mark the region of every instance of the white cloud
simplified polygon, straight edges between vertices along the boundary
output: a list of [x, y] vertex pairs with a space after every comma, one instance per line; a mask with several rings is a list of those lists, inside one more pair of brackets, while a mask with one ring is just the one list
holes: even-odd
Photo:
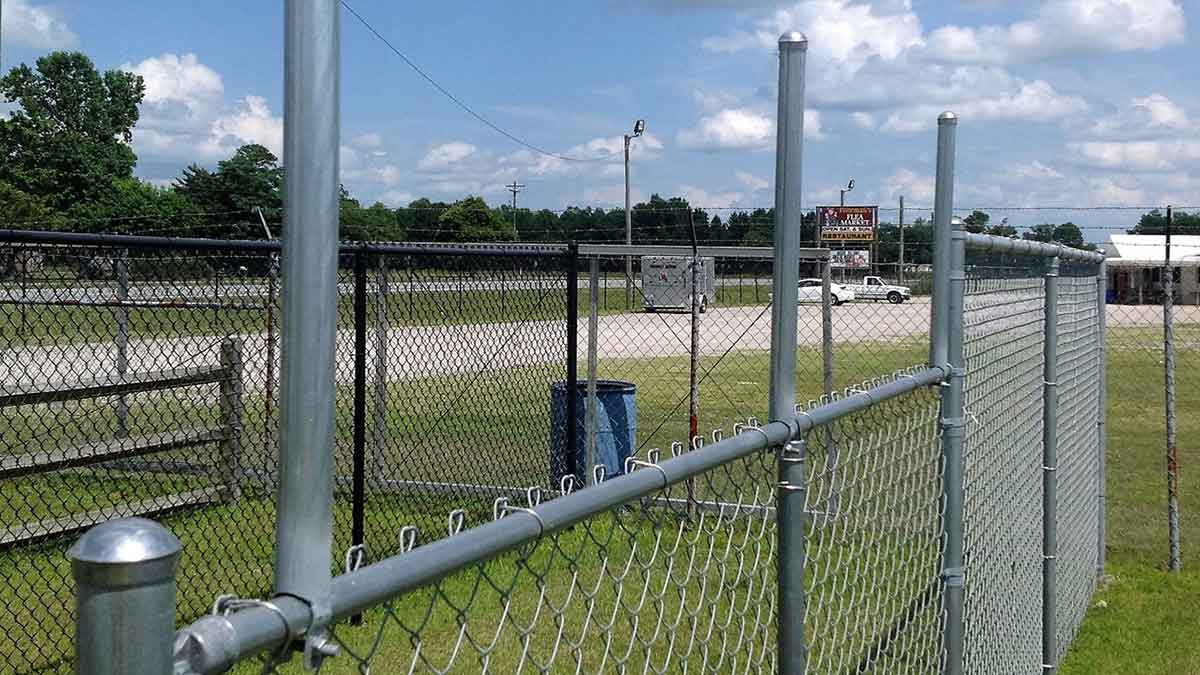
[[722, 110], [710, 116], [702, 117], [696, 127], [682, 130], [677, 134], [677, 143], [686, 149], [701, 150], [731, 150], [764, 149], [769, 147], [774, 139], [774, 123], [769, 117], [751, 110], [734, 108]]
[[[852, 110], [851, 122], [861, 128], [906, 133], [932, 128], [939, 112], [949, 109], [970, 120], [1023, 120], [1049, 122], [1068, 118], [1088, 109], [1082, 97], [1059, 91], [1046, 80], [1018, 77], [998, 65], [1017, 58], [993, 53], [998, 49], [980, 29], [947, 25], [927, 34], [910, 0], [885, 0], [869, 3], [858, 0], [803, 0], [750, 20], [751, 28], [703, 41], [710, 50], [727, 52], [750, 48], [775, 50], [780, 33], [801, 27], [810, 37], [808, 94], [810, 103], [822, 109]], [[1046, 28], [1074, 16], [1074, 27], [1061, 29], [1070, 36], [1062, 46], [1057, 43], [1054, 30], [1045, 28], [1047, 50], [1094, 49], [1101, 52], [1134, 47], [1129, 38], [1094, 38], [1101, 26], [1129, 22], [1139, 35], [1159, 35], [1148, 17], [1157, 17], [1166, 22], [1162, 38], [1173, 41], [1177, 5], [1170, 0], [1151, 0], [1143, 8], [1132, 0], [1048, 0], [1030, 21]], [[1024, 61], [1054, 54], [1039, 54], [1021, 49]], [[1023, 35], [1022, 24], [1014, 24], [1008, 34]]]
[[459, 141], [436, 145], [431, 147], [417, 164], [417, 170], [425, 172], [432, 172], [445, 171], [453, 168], [477, 153], [477, 147], [471, 144]]
[[749, 192], [753, 193], [767, 189], [771, 184], [768, 180], [763, 179], [744, 171], [738, 170], [734, 174], [738, 181], [742, 183]]
[[211, 68], [201, 63], [194, 53], [181, 55], [165, 53], [160, 56], [146, 59], [135, 65], [127, 62], [119, 68], [142, 76], [146, 88], [143, 104], [165, 107], [181, 103], [191, 115], [202, 113], [219, 104], [224, 94], [222, 78]]
[[1187, 31], [1183, 7], [1175, 0], [1051, 0], [1040, 4], [1034, 17], [1005, 26], [966, 27], [951, 25], [932, 30], [928, 38], [930, 58], [969, 63], [1015, 63], [1040, 61], [1066, 54], [1116, 52], [1157, 49], [1182, 42]]
[[789, 7], [781, 8], [757, 20], [753, 29], [703, 40], [703, 47], [716, 52], [732, 52], [754, 47], [775, 49], [780, 34], [801, 27], [813, 45], [821, 45], [821, 49], [810, 50], [810, 62], [817, 71], [836, 72], [844, 78], [852, 77], [870, 61], [877, 59], [888, 61], [897, 59], [906, 51], [924, 44], [920, 20], [911, 10], [911, 0], [887, 0], [872, 5], [851, 0], [806, 0]]
[[742, 192], [733, 191], [711, 192], [702, 188], [690, 185], [680, 185], [676, 192], [683, 197], [694, 207], [725, 208], [740, 205], [745, 196]]
[[[761, 150], [773, 147], [775, 143], [775, 120], [767, 114], [751, 108], [728, 108], [702, 117], [695, 127], [680, 130], [677, 135], [677, 143], [684, 149], [706, 151], [745, 150]], [[828, 138], [822, 126], [821, 111], [806, 109], [804, 135], [807, 140], [819, 141]]]
[[238, 102], [232, 111], [217, 118], [210, 126], [210, 136], [207, 146], [211, 152], [219, 156], [231, 155], [240, 144], [257, 143], [265, 146], [278, 157], [283, 158], [283, 118], [273, 115], [265, 98], [258, 96], [247, 96]]
[[17, 45], [31, 48], [48, 50], [70, 48], [77, 45], [78, 38], [68, 25], [51, 8], [35, 6], [26, 0], [4, 0], [2, 23], [3, 36]]
[[[582, 196], [581, 205], [589, 206], [613, 207], [624, 204], [624, 183], [618, 183], [585, 190]], [[646, 202], [646, 194], [635, 188], [631, 192], [631, 204]]]
[[353, 138], [350, 144], [358, 148], [375, 150], [383, 145], [383, 140], [380, 134], [374, 132], [361, 134]]
[[[1030, 82], [1015, 79], [1001, 73], [993, 73], [1005, 86], [990, 90], [982, 90], [978, 96], [967, 96], [942, 103], [909, 105], [889, 114], [881, 129], [901, 133], [910, 133], [935, 127], [937, 116], [944, 110], [953, 110], [963, 119], [974, 121], [986, 121], [1047, 120], [1065, 118], [1088, 110], [1088, 104], [1080, 97], [1060, 94], [1048, 83], [1042, 80]], [[972, 69], [963, 74], [973, 77], [977, 72]]]
[[1193, 130], [1193, 123], [1188, 114], [1183, 108], [1164, 95], [1155, 93], [1145, 97], [1132, 99], [1128, 105], [1118, 110], [1115, 114], [1098, 119], [1088, 131], [1089, 135], [1101, 138], [1131, 139], [1151, 137]]
[[872, 130], [876, 128], [877, 122], [874, 115], [866, 112], [859, 111], [851, 113], [851, 120], [856, 126], [863, 129]]
[[393, 208], [406, 206], [415, 199], [414, 195], [404, 191], [390, 190], [382, 193], [378, 196], [378, 200], [388, 206]]
[[932, 205], [934, 200], [935, 188], [934, 176], [920, 175], [907, 168], [900, 168], [893, 173], [884, 180], [884, 201], [891, 202], [897, 201], [900, 196], [905, 196], [907, 203], [915, 205]]
[[1068, 144], [1068, 148], [1081, 162], [1094, 167], [1135, 171], [1173, 171], [1182, 164], [1200, 163], [1200, 141], [1189, 139], [1165, 139], [1159, 140], [1125, 141], [1093, 141], [1072, 143]]
[[1064, 175], [1059, 171], [1036, 160], [1026, 163], [1017, 163], [1008, 165], [1005, 170], [1006, 177], [1010, 180], [1055, 180], [1064, 178]]

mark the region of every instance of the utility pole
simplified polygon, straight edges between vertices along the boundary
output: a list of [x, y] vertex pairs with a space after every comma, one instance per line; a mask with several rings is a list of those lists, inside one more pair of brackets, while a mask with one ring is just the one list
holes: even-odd
[[518, 241], [520, 240], [517, 224], [517, 195], [526, 188], [526, 185], [518, 183], [515, 177], [513, 182], [505, 187], [512, 193], [512, 204], [514, 231], [514, 235]]
[[898, 227], [899, 229], [899, 254], [898, 277], [898, 283], [903, 286], [904, 280], [904, 246], [905, 242], [904, 235], [904, 197], [902, 194], [899, 198]]

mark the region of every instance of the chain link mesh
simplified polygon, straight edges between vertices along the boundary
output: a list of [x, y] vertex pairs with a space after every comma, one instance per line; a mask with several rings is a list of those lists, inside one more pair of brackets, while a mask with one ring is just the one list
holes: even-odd
[[1058, 461], [1056, 474], [1058, 483], [1057, 524], [1057, 663], [1065, 655], [1083, 620], [1096, 584], [1099, 522], [1099, 447], [1098, 426], [1100, 377], [1097, 284], [1097, 266], [1064, 262], [1057, 281], [1059, 290], [1057, 314], [1058, 342], [1058, 365], [1057, 388], [1059, 410], [1057, 436]]
[[[415, 672], [419, 673], [526, 672], [772, 673], [776, 667], [776, 460], [774, 451], [764, 449], [693, 477], [700, 489], [722, 495], [726, 503], [718, 508], [683, 508], [685, 486], [676, 485], [591, 517], [566, 530], [544, 536], [494, 559], [468, 565], [431, 585], [402, 595], [366, 614], [363, 627], [336, 624], [333, 634], [344, 653], [323, 663], [322, 672]], [[941, 525], [937, 497], [941, 490], [936, 390], [925, 388], [843, 418], [829, 426], [842, 457], [835, 466], [813, 461], [807, 471], [807, 629], [812, 672], [928, 672], [939, 664], [940, 602], [938, 567]], [[666, 454], [651, 449], [631, 470], [651, 471]], [[496, 517], [538, 505], [535, 501], [496, 504]], [[840, 511], [835, 517], [821, 511], [834, 491], [840, 496]], [[810, 433], [810, 455], [822, 453], [823, 429]], [[299, 665], [268, 662], [267, 671], [296, 672]], [[409, 542], [417, 544], [443, 535], [422, 533]], [[864, 384], [867, 389], [891, 380], [891, 376]]]
[[[9, 244], [0, 248], [0, 258], [24, 261], [16, 278], [0, 281], [0, 533], [0, 586], [6, 600], [0, 608], [0, 656], [19, 673], [69, 665], [73, 602], [71, 572], [65, 549], [79, 532], [114, 517], [141, 515], [163, 518], [184, 543], [177, 615], [185, 621], [206, 613], [216, 595], [262, 596], [272, 580], [281, 349], [277, 253], [233, 244], [224, 250], [157, 249]], [[567, 355], [566, 258], [524, 255], [453, 255], [434, 250], [422, 254], [368, 256], [365, 305], [367, 419], [361, 541], [376, 559], [400, 550], [393, 533], [404, 523], [441, 524], [449, 503], [483, 515], [504, 486], [558, 486], [550, 468], [552, 421], [549, 386], [564, 379]], [[351, 245], [339, 256], [335, 381], [335, 559], [354, 543], [355, 258], [360, 254]]]
[[965, 455], [964, 555], [966, 572], [965, 625], [965, 669], [966, 673], [1039, 672], [1041, 668], [1041, 600], [1042, 424], [1044, 285], [1040, 261], [1028, 260], [1011, 266], [971, 256], [964, 305], [967, 431]]
[[[964, 322], [967, 365], [967, 409], [965, 538], [966, 584], [966, 673], [1035, 672], [1042, 668], [1043, 399], [1046, 260], [972, 254], [969, 260]], [[1058, 488], [1057, 508], [1056, 663], [1066, 652], [1088, 608], [1096, 577], [1099, 524], [1098, 390], [1100, 386], [1097, 281], [1095, 264], [1063, 263], [1058, 276], [1057, 344], [1058, 450], [1055, 472]]]

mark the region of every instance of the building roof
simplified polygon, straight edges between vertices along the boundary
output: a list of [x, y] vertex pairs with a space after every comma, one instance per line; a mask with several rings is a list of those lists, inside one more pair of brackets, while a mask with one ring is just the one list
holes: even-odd
[[[1146, 235], [1112, 234], [1108, 243], [1104, 246], [1108, 265], [1122, 267], [1144, 267], [1163, 266], [1165, 256], [1165, 235]], [[1200, 267], [1200, 236], [1192, 235], [1172, 235], [1170, 257], [1173, 264], [1180, 267]]]

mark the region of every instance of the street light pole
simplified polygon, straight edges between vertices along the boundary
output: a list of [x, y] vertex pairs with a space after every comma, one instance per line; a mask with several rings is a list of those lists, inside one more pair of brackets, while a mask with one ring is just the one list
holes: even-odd
[[[626, 245], [631, 246], [632, 240], [630, 173], [630, 148], [631, 136], [627, 134], [623, 136], [624, 142], [624, 167], [625, 189], [625, 225]], [[632, 276], [632, 257], [627, 254], [625, 262], [626, 310], [632, 309], [633, 299]]]
[[[644, 133], [645, 121], [640, 119], [635, 122], [632, 134], [623, 134], [624, 148], [625, 203], [626, 246], [632, 246], [631, 190], [630, 185], [630, 147], [632, 139], [640, 136]], [[632, 255], [627, 255], [625, 260], [626, 266], [626, 310], [632, 309], [633, 301]]]

